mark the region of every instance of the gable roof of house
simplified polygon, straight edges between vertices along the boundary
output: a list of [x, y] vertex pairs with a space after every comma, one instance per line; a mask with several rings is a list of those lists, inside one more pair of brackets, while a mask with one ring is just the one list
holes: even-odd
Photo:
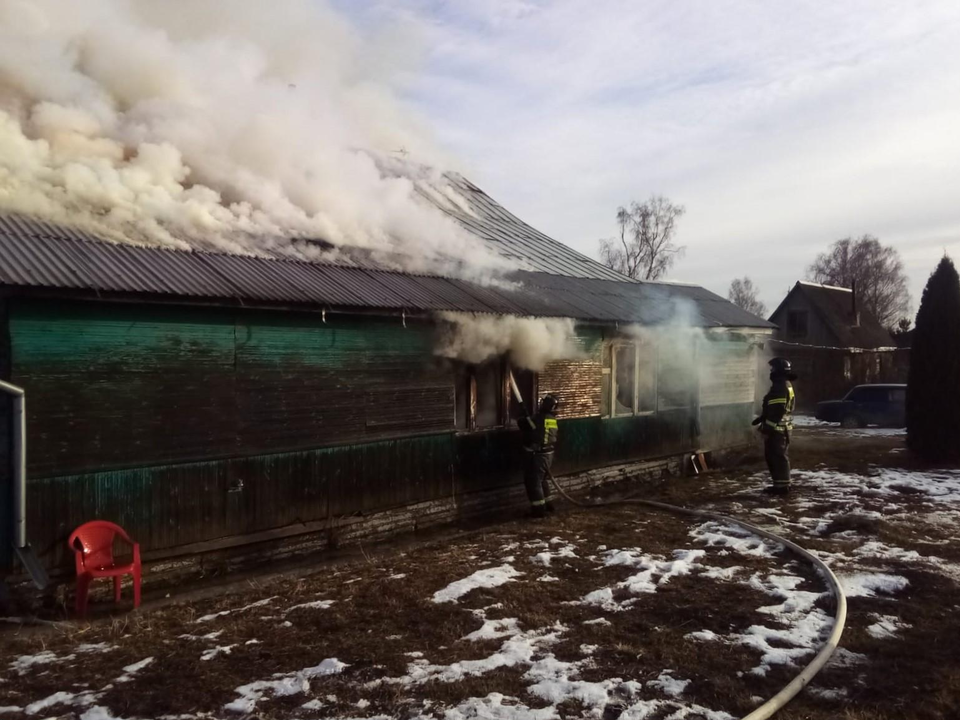
[[884, 328], [874, 314], [860, 304], [857, 309], [859, 316], [859, 323], [855, 322], [853, 305], [854, 301], [853, 293], [850, 289], [802, 281], [798, 281], [794, 287], [770, 317], [772, 323], [785, 306], [788, 300], [797, 294], [805, 298], [830, 331], [834, 334], [840, 347], [867, 348], [890, 347], [894, 345], [894, 341], [888, 330]]

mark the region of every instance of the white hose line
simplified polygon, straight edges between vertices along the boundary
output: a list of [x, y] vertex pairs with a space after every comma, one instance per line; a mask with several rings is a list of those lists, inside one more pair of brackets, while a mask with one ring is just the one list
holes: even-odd
[[735, 525], [751, 533], [778, 543], [813, 564], [830, 585], [837, 604], [832, 632], [821, 649], [806, 667], [789, 683], [776, 694], [741, 720], [766, 720], [780, 710], [806, 686], [826, 664], [837, 648], [844, 628], [847, 611], [846, 597], [836, 576], [825, 563], [807, 550], [793, 542], [773, 533], [735, 518], [707, 511], [691, 509], [651, 500], [633, 499], [595, 503], [584, 503], [570, 497], [551, 473], [550, 477], [559, 493], [573, 504], [586, 508], [622, 504], [637, 504], [660, 509], [679, 514]]

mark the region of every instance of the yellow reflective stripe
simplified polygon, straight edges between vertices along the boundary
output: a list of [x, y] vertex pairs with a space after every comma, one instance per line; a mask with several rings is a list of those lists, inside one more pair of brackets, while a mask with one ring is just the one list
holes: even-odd
[[767, 420], [765, 424], [773, 428], [777, 428], [778, 424], [772, 421]]
[[769, 405], [778, 404], [786, 404], [787, 402], [787, 398], [779, 398], [775, 399], [771, 399], [767, 401], [768, 406]]
[[552, 429], [557, 429], [558, 424], [556, 419], [548, 418], [544, 418], [544, 424], [545, 428]]
[[537, 501], [532, 501], [531, 504], [533, 506], [537, 506], [544, 505], [546, 504], [546, 500], [535, 500]]

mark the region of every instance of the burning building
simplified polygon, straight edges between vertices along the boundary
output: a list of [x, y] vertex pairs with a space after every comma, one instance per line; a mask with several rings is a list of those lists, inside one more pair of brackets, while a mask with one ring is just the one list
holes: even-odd
[[[459, 200], [435, 205], [517, 268], [493, 284], [388, 269], [362, 256], [314, 260], [147, 247], [106, 241], [87, 232], [15, 214], [0, 215], [1, 377], [26, 390], [28, 443], [26, 498], [28, 538], [44, 564], [55, 570], [69, 561], [65, 538], [78, 525], [95, 517], [119, 522], [141, 543], [146, 560], [185, 557], [254, 545], [272, 550], [314, 544], [318, 538], [378, 537], [504, 508], [522, 498], [516, 404], [508, 391], [507, 372], [513, 369], [527, 399], [552, 393], [560, 398], [560, 445], [554, 471], [573, 486], [674, 472], [690, 451], [727, 449], [749, 443], [758, 387], [758, 348], [773, 326], [698, 286], [634, 282], [535, 231], [460, 176], [447, 177]], [[0, 445], [0, 533], [10, 539], [15, 518], [9, 441]], [[9, 541], [0, 550], [2, 568], [14, 566]], [[10, 406], [0, 416], [9, 439]]]

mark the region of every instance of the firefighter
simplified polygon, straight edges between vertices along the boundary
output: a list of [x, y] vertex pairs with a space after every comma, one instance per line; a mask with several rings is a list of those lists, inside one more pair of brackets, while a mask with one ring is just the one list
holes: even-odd
[[553, 461], [558, 429], [556, 414], [559, 402], [555, 396], [547, 394], [541, 401], [539, 411], [532, 417], [524, 415], [517, 421], [522, 435], [524, 451], [524, 482], [531, 505], [531, 514], [535, 517], [543, 517], [554, 509], [549, 501], [550, 489], [548, 474]]
[[791, 381], [796, 379], [789, 360], [777, 357], [768, 362], [771, 368], [770, 377], [772, 385], [770, 390], [764, 398], [761, 415], [753, 421], [764, 437], [765, 457], [772, 479], [772, 484], [764, 492], [781, 495], [788, 494], [790, 487], [790, 465], [788, 452], [791, 439], [792, 415], [795, 405], [795, 394]]

